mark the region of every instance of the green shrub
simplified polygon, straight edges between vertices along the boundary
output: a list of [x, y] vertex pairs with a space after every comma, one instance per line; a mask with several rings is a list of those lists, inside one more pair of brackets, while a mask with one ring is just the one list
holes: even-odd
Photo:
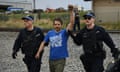
[[[53, 21], [53, 19], [57, 17], [60, 17], [63, 21], [64, 25], [63, 23], [63, 28], [65, 28], [69, 22], [69, 16], [68, 12], [63, 12], [57, 13], [59, 12], [55, 12], [53, 13], [41, 13], [40, 20], [38, 19], [36, 19], [35, 24], [35, 26], [39, 26], [39, 27], [51, 29], [53, 26], [52, 27]], [[3, 14], [0, 14], [0, 27], [7, 27], [16, 28], [20, 28], [24, 26], [23, 22], [22, 24], [23, 21], [21, 19], [22, 17], [28, 15], [26, 14], [11, 14], [7, 15]], [[97, 24], [103, 27], [108, 30], [120, 30], [120, 22], [117, 23], [112, 23], [108, 22], [99, 24]], [[88, 11], [83, 12], [85, 11], [82, 11], [78, 14], [80, 14], [80, 18], [82, 21], [83, 17], [82, 16]], [[80, 24], [81, 26], [80, 27], [82, 28], [86, 25], [84, 24]], [[33, 16], [35, 15], [31, 14], [29, 14]]]
[[0, 21], [8, 21], [9, 19], [9, 17], [4, 14], [0, 14]]

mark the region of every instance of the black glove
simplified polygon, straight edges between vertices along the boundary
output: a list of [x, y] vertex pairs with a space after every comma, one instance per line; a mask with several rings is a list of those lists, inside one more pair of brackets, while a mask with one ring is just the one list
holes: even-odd
[[73, 31], [68, 30], [69, 35], [74, 39], [76, 35], [75, 35]]
[[112, 58], [113, 56], [115, 60], [117, 60], [119, 56], [119, 52], [120, 53], [118, 49], [116, 47], [112, 52]]
[[15, 59], [16, 59], [17, 53], [15, 52], [12, 53], [12, 58]]

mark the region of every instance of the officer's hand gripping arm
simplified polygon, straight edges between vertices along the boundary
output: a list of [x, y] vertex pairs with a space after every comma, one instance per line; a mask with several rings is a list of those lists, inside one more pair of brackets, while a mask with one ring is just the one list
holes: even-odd
[[82, 34], [81, 33], [77, 33], [75, 36], [70, 30], [69, 33], [73, 40], [76, 45], [81, 45], [82, 43]]

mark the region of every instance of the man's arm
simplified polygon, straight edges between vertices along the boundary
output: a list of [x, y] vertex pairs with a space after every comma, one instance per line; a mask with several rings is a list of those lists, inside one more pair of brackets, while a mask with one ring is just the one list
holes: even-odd
[[107, 32], [104, 32], [103, 36], [103, 40], [111, 50], [112, 56], [115, 58], [113, 59], [117, 59], [119, 54], [119, 52], [118, 48], [116, 48], [114, 43], [112, 39]]
[[70, 22], [67, 27], [66, 29], [71, 31], [73, 29], [74, 23], [74, 13], [73, 8], [75, 8], [71, 5], [68, 6], [68, 7], [70, 15]]
[[81, 45], [82, 43], [82, 36], [81, 32], [80, 32], [75, 35], [71, 33], [73, 32], [70, 32], [70, 36], [71, 36], [73, 40], [76, 45]]
[[45, 44], [44, 40], [40, 45], [40, 46], [35, 56], [35, 57], [37, 60], [40, 56], [40, 54], [44, 48]]
[[13, 52], [12, 55], [13, 59], [15, 59], [17, 55], [17, 53], [21, 47], [22, 40], [21, 37], [21, 31], [15, 41], [13, 48]]

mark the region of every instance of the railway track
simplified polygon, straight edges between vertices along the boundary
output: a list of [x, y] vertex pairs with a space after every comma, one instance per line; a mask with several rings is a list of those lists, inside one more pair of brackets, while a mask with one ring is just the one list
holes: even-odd
[[[17, 28], [0, 28], [0, 31], [12, 32], [16, 32], [20, 30], [20, 27], [19, 29]], [[109, 33], [120, 33], [120, 30], [108, 30]], [[50, 29], [41, 29], [45, 32], [46, 32]]]

